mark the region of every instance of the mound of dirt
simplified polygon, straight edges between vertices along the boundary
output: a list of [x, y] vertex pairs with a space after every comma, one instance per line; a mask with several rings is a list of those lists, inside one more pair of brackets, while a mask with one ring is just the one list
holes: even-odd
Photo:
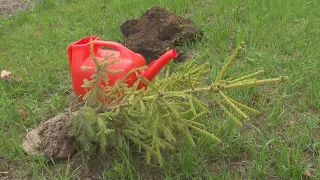
[[76, 140], [68, 135], [69, 129], [71, 122], [72, 117], [76, 116], [76, 113], [64, 113], [56, 116], [40, 124], [34, 129], [28, 132], [22, 144], [23, 149], [30, 155], [35, 156], [43, 155], [47, 157], [50, 157], [54, 159], [63, 159], [67, 158], [75, 153], [77, 149], [77, 145]]
[[[140, 18], [136, 19], [130, 19], [123, 23], [120, 27], [122, 32], [125, 37], [122, 43], [123, 44], [130, 49], [142, 55], [146, 58], [148, 65], [151, 61], [156, 59], [170, 49], [177, 48], [176, 46], [180, 45], [188, 41], [192, 41], [203, 36], [203, 32], [199, 29], [196, 26], [192, 21], [192, 20], [178, 16], [172, 13], [165, 9], [158, 7], [153, 7], [146, 11]], [[181, 60], [184, 55], [183, 53], [179, 52], [179, 55], [177, 59]]]

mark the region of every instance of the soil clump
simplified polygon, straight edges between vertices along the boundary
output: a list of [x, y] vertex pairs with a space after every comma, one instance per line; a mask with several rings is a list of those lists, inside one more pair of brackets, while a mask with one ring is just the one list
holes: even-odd
[[22, 144], [23, 149], [30, 155], [36, 156], [43, 155], [46, 157], [50, 157], [54, 159], [65, 159], [72, 155], [76, 152], [77, 148], [77, 143], [74, 137], [71, 137], [68, 135], [71, 122], [73, 117], [77, 116], [77, 111], [72, 113], [63, 113], [56, 116], [40, 124], [34, 129], [28, 132], [25, 137]]
[[[167, 51], [173, 48], [178, 48], [177, 46], [181, 45], [189, 41], [193, 41], [203, 36], [203, 32], [199, 29], [195, 25], [192, 20], [182, 17], [175, 15], [177, 14], [172, 13], [165, 9], [155, 6], [148, 10], [140, 17], [136, 19], [130, 19], [124, 22], [120, 27], [121, 31], [125, 37], [122, 43], [123, 44], [130, 49], [144, 56], [148, 64], [153, 60], [157, 59], [163, 54]], [[176, 59], [181, 62], [186, 57], [186, 53], [178, 51], [179, 55]]]

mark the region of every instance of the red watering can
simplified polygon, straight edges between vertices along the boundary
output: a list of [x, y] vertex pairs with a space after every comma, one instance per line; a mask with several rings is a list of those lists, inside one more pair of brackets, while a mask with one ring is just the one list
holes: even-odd
[[[71, 43], [68, 47], [68, 52], [69, 64], [71, 72], [73, 88], [77, 96], [81, 97], [87, 93], [89, 89], [81, 87], [85, 79], [91, 80], [90, 76], [94, 73], [94, 70], [81, 70], [81, 66], [95, 67], [95, 63], [91, 58], [89, 49], [90, 47], [90, 39], [92, 40], [94, 49], [94, 54], [97, 59], [100, 60], [107, 55], [112, 55], [108, 60], [120, 59], [120, 60], [108, 66], [109, 69], [118, 70], [122, 69], [124, 71], [118, 73], [112, 74], [108, 74], [109, 80], [109, 86], [111, 86], [119, 79], [123, 78], [132, 69], [141, 67], [146, 65], [146, 62], [143, 56], [139, 54], [134, 52], [120, 44], [115, 42], [106, 41], [102, 41], [96, 36], [88, 36], [76, 42]], [[139, 72], [138, 73], [143, 76], [150, 81], [154, 78], [157, 73], [173, 58], [177, 57], [177, 52], [173, 49], [164, 54], [158, 59], [154, 61], [149, 65], [147, 69]], [[137, 78], [134, 72], [127, 77], [126, 82], [130, 88], [137, 79]], [[109, 49], [102, 49], [103, 46]]]

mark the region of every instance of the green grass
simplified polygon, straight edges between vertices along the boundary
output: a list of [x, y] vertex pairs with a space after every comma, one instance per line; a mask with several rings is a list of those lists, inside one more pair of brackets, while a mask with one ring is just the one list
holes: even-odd
[[[310, 168], [315, 169], [314, 176], [319, 179], [320, 121], [319, 113], [320, 101], [320, 74], [318, 70], [320, 66], [320, 5], [318, 0], [266, 1], [245, 0], [203, 0], [199, 1], [187, 0], [160, 0], [102, 1], [42, 0], [31, 10], [8, 17], [0, 17], [0, 70], [4, 69], [9, 70], [18, 75], [23, 81], [12, 83], [0, 80], [0, 172], [8, 172], [7, 175], [0, 174], [0, 179], [6, 176], [12, 179], [72, 179], [78, 176], [96, 172], [105, 177], [136, 179], [141, 178], [192, 179], [303, 179], [303, 173]], [[170, 154], [164, 169], [146, 165], [143, 156], [134, 152], [130, 156], [118, 150], [109, 153], [110, 157], [91, 159], [90, 163], [100, 168], [86, 169], [80, 154], [68, 161], [58, 162], [39, 157], [28, 157], [21, 148], [21, 143], [26, 131], [36, 126], [39, 122], [63, 111], [68, 105], [67, 95], [72, 91], [66, 48], [72, 42], [89, 35], [97, 35], [104, 40], [118, 41], [123, 38], [119, 27], [125, 20], [139, 16], [145, 11], [155, 5], [163, 7], [182, 16], [190, 18], [204, 31], [205, 37], [202, 41], [192, 44], [187, 44], [184, 48], [194, 53], [198, 61], [209, 61], [212, 65], [212, 78], [217, 74], [227, 56], [240, 41], [245, 41], [247, 46], [228, 74], [233, 77], [252, 72], [262, 68], [265, 70], [264, 77], [277, 77], [283, 75], [290, 75], [289, 81], [281, 85], [267, 85], [262, 87], [231, 90], [228, 94], [260, 110], [264, 114], [252, 117], [251, 122], [238, 130], [234, 130], [219, 113], [213, 115], [210, 125], [211, 130], [223, 140], [220, 145], [202, 137], [197, 140], [197, 147], [193, 149], [181, 144], [181, 152]], [[19, 109], [24, 109], [28, 116], [26, 122], [20, 118]]]

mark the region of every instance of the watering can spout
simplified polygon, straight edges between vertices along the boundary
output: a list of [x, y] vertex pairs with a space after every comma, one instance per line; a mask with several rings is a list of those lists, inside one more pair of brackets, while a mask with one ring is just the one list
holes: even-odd
[[150, 63], [149, 67], [145, 70], [140, 73], [143, 76], [150, 81], [152, 81], [152, 80], [161, 69], [171, 60], [177, 57], [178, 54], [177, 53], [175, 49], [171, 49], [173, 50], [168, 51], [156, 60]]

